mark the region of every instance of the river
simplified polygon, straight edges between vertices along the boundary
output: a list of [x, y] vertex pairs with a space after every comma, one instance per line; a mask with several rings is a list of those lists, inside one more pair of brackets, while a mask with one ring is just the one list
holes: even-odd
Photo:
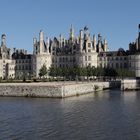
[[94, 94], [90, 94], [73, 97], [62, 99], [41, 98], [7, 97], [0, 97], [0, 140], [139, 140], [140, 138], [140, 93], [135, 91], [131, 92], [123, 92], [115, 90], [110, 91], [109, 90], [105, 91], [102, 91]]

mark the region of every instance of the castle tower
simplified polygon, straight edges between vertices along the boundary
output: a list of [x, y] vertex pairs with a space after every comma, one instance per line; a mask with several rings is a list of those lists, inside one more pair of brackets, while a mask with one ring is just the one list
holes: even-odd
[[39, 34], [39, 52], [40, 54], [44, 52], [44, 32], [41, 30]]
[[50, 40], [50, 38], [48, 36], [46, 39], [46, 52], [49, 53]]
[[108, 48], [108, 44], [106, 39], [104, 39], [104, 52], [106, 52]]
[[102, 52], [102, 37], [100, 33], [98, 35], [98, 43], [97, 47], [98, 45], [97, 52]]
[[89, 30], [87, 26], [85, 26], [84, 29], [84, 40], [88, 40], [89, 38]]
[[83, 48], [83, 30], [80, 30], [80, 32], [79, 42], [80, 46], [80, 52], [82, 52]]
[[136, 50], [138, 50], [138, 45], [139, 47], [138, 41], [138, 37], [136, 40]]
[[38, 52], [37, 42], [37, 38], [33, 38], [33, 54], [37, 54]]
[[1, 46], [6, 46], [6, 35], [4, 34], [2, 34], [1, 39]]
[[59, 47], [62, 48], [63, 42], [63, 38], [62, 34], [60, 34], [59, 39]]
[[73, 43], [74, 40], [74, 29], [72, 24], [71, 23], [70, 32], [70, 38]]
[[33, 43], [35, 46], [37, 42], [37, 38], [33, 38]]
[[11, 49], [9, 49], [9, 59], [12, 59], [12, 53], [13, 53]]
[[97, 50], [96, 45], [96, 35], [93, 35], [93, 50], [97, 51], [95, 50]]

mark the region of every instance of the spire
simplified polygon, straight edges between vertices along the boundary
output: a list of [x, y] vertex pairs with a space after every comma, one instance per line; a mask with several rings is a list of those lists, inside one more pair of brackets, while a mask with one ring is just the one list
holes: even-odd
[[72, 24], [71, 23], [70, 32], [70, 38], [73, 42], [74, 38], [74, 29]]

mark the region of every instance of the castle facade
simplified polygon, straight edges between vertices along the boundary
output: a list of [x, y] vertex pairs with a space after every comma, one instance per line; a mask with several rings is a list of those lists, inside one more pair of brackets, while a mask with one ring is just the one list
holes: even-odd
[[139, 32], [138, 37], [135, 42], [129, 44], [129, 50], [125, 50], [121, 48], [117, 51], [108, 51], [108, 45], [107, 40], [102, 38], [101, 34], [98, 34], [97, 39], [95, 35], [91, 36], [88, 27], [84, 27], [84, 29], [80, 30], [78, 36], [75, 36], [74, 29], [72, 25], [69, 32], [69, 38], [65, 39], [61, 33], [58, 38], [54, 37], [53, 39], [49, 38], [45, 39], [44, 32], [41, 30], [39, 34], [39, 39], [35, 38], [33, 40], [33, 54], [28, 54], [26, 50], [16, 49], [10, 50], [12, 49], [7, 48], [6, 43], [6, 35], [3, 34], [1, 38], [0, 55], [0, 76], [3, 80], [5, 78], [20, 79], [25, 77], [30, 79], [33, 74], [37, 79], [39, 76], [39, 69], [45, 64], [48, 70], [51, 67], [57, 67], [68, 68], [76, 66], [83, 67], [89, 66], [94, 67], [100, 67], [105, 68], [105, 67], [117, 69], [128, 69], [135, 72], [136, 77], [140, 77], [140, 24], [139, 27]]

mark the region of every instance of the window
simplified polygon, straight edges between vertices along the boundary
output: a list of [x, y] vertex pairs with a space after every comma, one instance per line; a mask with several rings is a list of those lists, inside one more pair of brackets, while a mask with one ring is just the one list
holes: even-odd
[[112, 64], [112, 69], [113, 67], [113, 62]]
[[124, 68], [127, 68], [127, 63], [124, 63]]
[[88, 61], [91, 61], [91, 56], [88, 56]]
[[124, 56], [124, 60], [127, 60], [126, 56], [125, 58]]
[[91, 43], [88, 43], [88, 47], [91, 47]]
[[66, 61], [67, 63], [68, 59], [66, 56]]
[[87, 56], [85, 56], [85, 61], [87, 61]]

